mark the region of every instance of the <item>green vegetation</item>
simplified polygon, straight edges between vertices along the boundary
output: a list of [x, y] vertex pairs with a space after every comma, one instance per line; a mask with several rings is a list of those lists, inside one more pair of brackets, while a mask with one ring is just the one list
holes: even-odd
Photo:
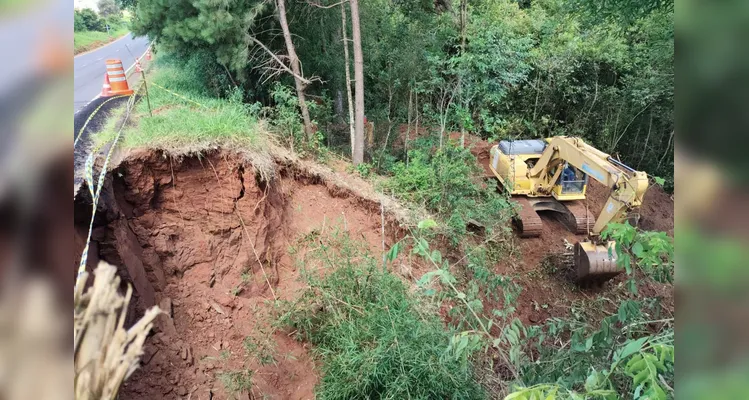
[[[161, 56], [156, 60], [156, 71], [149, 76], [148, 92], [153, 115], [149, 113], [148, 103], [145, 98], [137, 103], [131, 116], [138, 123], [125, 125], [120, 144], [128, 148], [148, 147], [181, 153], [220, 145], [229, 148], [241, 148], [249, 150], [262, 148], [264, 129], [257, 115], [257, 108], [242, 103], [240, 91], [235, 91], [233, 96], [227, 99], [216, 98], [205, 94], [207, 90], [201, 77], [195, 75], [195, 67], [179, 65], [173, 57]], [[96, 138], [97, 143], [106, 143], [115, 136], [120, 125], [114, 117], [108, 125]]]
[[[121, 37], [125, 34], [129, 32], [128, 21], [117, 8], [112, 0], [105, 0], [100, 3], [100, 8], [104, 5], [104, 10], [101, 16], [91, 9], [74, 10], [74, 52], [75, 54], [96, 48]], [[109, 1], [112, 4], [101, 4]], [[106, 30], [109, 25], [109, 31]]]
[[329, 271], [323, 278], [311, 273], [307, 278], [310, 288], [297, 303], [291, 304], [284, 320], [298, 331], [300, 336], [315, 345], [313, 352], [322, 360], [322, 377], [317, 389], [319, 399], [411, 398], [444, 398], [461, 399], [484, 398], [481, 387], [472, 379], [471, 350], [451, 354], [444, 352], [451, 342], [452, 332], [444, 327], [436, 314], [427, 310], [419, 298], [410, 293], [408, 288], [400, 278], [387, 270], [363, 248], [361, 243], [351, 241], [345, 234], [333, 234], [330, 239], [324, 238], [319, 247], [305, 264], [318, 263], [326, 267]]
[[125, 26], [121, 26], [109, 32], [90, 31], [74, 32], [74, 50], [75, 54], [94, 49], [119, 38], [128, 33], [129, 29]]
[[216, 375], [228, 394], [236, 396], [237, 399], [241, 393], [249, 393], [252, 387], [252, 383], [253, 371], [249, 370], [243, 370], [239, 371], [222, 372]]
[[[508, 239], [512, 202], [483, 181], [474, 155], [450, 138], [465, 131], [490, 140], [575, 135], [658, 178], [658, 185], [673, 188], [673, 1], [600, 4], [589, 0], [398, 2], [375, 0], [360, 4], [367, 120], [375, 125], [366, 160], [349, 169], [366, 179], [373, 178], [387, 194], [424, 207], [436, 218], [418, 223], [379, 260], [346, 236], [313, 232], [307, 237], [311, 251], [292, 254], [302, 266], [308, 288], [298, 300], [287, 304], [280, 321], [311, 344], [323, 372], [316, 393], [321, 399], [378, 398], [458, 398], [557, 399], [674, 398], [674, 321], [651, 290], [653, 285], [674, 283], [673, 241], [663, 232], [643, 232], [627, 224], [611, 224], [601, 237], [617, 241], [616, 252], [626, 279], [593, 300], [561, 300], [554, 316], [535, 326], [518, 319], [521, 295], [542, 271], [508, 275], [498, 274], [494, 267], [514, 248]], [[307, 82], [300, 89], [287, 70], [289, 49], [279, 35], [278, 9], [268, 2], [215, 3], [208, 0], [164, 2], [143, 0], [126, 2], [135, 9], [134, 32], [159, 38], [159, 56], [149, 82], [150, 104], [139, 100], [123, 132], [122, 145], [185, 152], [220, 146], [263, 152], [268, 134], [297, 154], [325, 158], [332, 150], [351, 155], [340, 11], [299, 2], [287, 4], [292, 33]], [[279, 363], [270, 334], [245, 338], [245, 352], [263, 366]], [[242, 370], [222, 377], [230, 393], [249, 389], [251, 372]], [[316, 135], [305, 134], [298, 92], [304, 90]], [[413, 287], [391, 272], [397, 266], [422, 270]], [[112, 139], [121, 125], [114, 121], [97, 138], [100, 144]], [[536, 310], [552, 306], [531, 301]]]
[[[642, 1], [605, 3], [588, 0], [552, 0], [522, 1], [472, 0], [424, 2], [397, 2], [374, 0], [360, 4], [361, 46], [364, 56], [364, 82], [367, 120], [375, 123], [375, 146], [366, 150], [374, 165], [389, 156], [405, 162], [402, 141], [392, 140], [401, 125], [410, 125], [412, 135], [415, 121], [442, 145], [449, 131], [466, 131], [489, 139], [543, 137], [562, 134], [580, 136], [605, 152], [618, 154], [626, 164], [664, 178], [670, 190], [673, 176], [674, 1]], [[294, 81], [258, 42], [275, 54], [287, 54], [286, 44], [279, 34], [278, 13], [273, 3], [258, 1], [236, 3], [227, 7], [221, 2], [181, 0], [175, 3], [144, 1], [137, 3], [134, 32], [159, 38], [163, 49], [186, 58], [200, 52], [208, 55], [205, 67], [242, 88], [248, 101], [272, 105], [280, 104], [276, 96], [278, 80], [290, 89]], [[349, 131], [339, 126], [348, 122], [341, 12], [331, 0], [322, 9], [305, 2], [290, 2], [286, 8], [293, 40], [306, 78], [320, 77], [306, 85], [307, 103], [320, 105], [332, 119], [319, 118], [315, 125], [324, 141], [348, 156]]]
[[415, 141], [409, 153], [408, 162], [396, 162], [390, 170], [392, 177], [384, 182], [384, 189], [400, 198], [414, 203], [421, 204], [444, 219], [453, 242], [458, 243], [467, 233], [467, 225], [471, 222], [487, 228], [489, 234], [497, 230], [501, 233], [506, 230], [511, 213], [511, 206], [508, 199], [498, 194], [493, 185], [486, 186], [478, 179], [482, 174], [475, 157], [466, 149], [450, 143], [438, 148], [437, 143], [424, 139]]

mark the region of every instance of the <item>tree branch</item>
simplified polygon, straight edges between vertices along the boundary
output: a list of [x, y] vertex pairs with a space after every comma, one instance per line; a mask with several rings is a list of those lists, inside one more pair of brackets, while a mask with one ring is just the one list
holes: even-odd
[[339, 2], [331, 5], [326, 6], [321, 4], [310, 1], [306, 1], [307, 4], [318, 8], [325, 9], [329, 9], [343, 4], [348, 2], [348, 0], [343, 0]]
[[296, 74], [279, 59], [278, 56], [269, 49], [261, 42], [254, 37], [251, 37], [252, 41], [255, 43], [268, 53], [273, 59], [277, 61], [284, 70], [293, 76], [299, 79], [306, 85], [310, 84], [311, 81], [303, 77]]

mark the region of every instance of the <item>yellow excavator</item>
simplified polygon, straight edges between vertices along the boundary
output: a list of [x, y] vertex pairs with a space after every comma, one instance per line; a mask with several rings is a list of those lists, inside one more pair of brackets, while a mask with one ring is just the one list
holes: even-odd
[[[587, 234], [589, 239], [574, 244], [574, 263], [579, 281], [609, 279], [619, 273], [620, 269], [616, 264], [616, 255], [613, 242], [603, 242], [600, 238], [600, 233], [609, 222], [618, 222], [637, 217], [636, 210], [641, 204], [648, 185], [647, 174], [633, 169], [576, 137], [557, 136], [549, 139], [501, 141], [490, 149], [490, 169], [502, 185], [521, 206], [514, 222], [520, 237], [536, 237], [541, 235], [542, 221], [536, 211], [554, 211], [571, 231], [577, 234]], [[610, 188], [611, 192], [598, 217], [594, 219], [592, 214], [584, 202], [588, 183], [590, 177]]]

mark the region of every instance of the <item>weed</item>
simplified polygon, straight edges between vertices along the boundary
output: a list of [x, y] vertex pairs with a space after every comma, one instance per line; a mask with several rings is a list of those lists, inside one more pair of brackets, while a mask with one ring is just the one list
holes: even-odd
[[252, 387], [252, 383], [253, 371], [246, 369], [239, 371], [233, 371], [221, 372], [217, 374], [217, 377], [224, 387], [227, 393], [235, 395], [238, 399], [241, 393], [249, 393]]
[[[275, 355], [275, 345], [271, 338], [264, 336], [260, 338], [249, 336], [243, 340], [243, 345], [248, 356], [255, 358], [261, 365], [265, 365], [276, 364]], [[264, 335], [262, 331], [260, 335]]]
[[506, 228], [512, 209], [510, 202], [494, 190], [484, 186], [473, 178], [481, 175], [476, 159], [469, 150], [448, 144], [435, 151], [429, 141], [419, 140], [414, 143], [415, 149], [409, 151], [410, 163], [398, 162], [392, 169], [393, 176], [383, 184], [385, 189], [401, 199], [421, 204], [445, 220], [450, 238], [454, 244], [458, 244], [467, 233], [467, 223], [475, 221], [490, 233], [497, 229]]
[[372, 165], [368, 163], [361, 163], [357, 165], [351, 165], [347, 168], [347, 172], [352, 173], [357, 173], [361, 177], [365, 179], [370, 177], [373, 173], [373, 169], [374, 169]]
[[[599, 298], [593, 301], [573, 305], [570, 310], [571, 317], [567, 319], [551, 318], [542, 326], [522, 327], [518, 331], [518, 353], [521, 359], [522, 383], [508, 398], [521, 400], [539, 398], [617, 398], [625, 393], [628, 398], [666, 399], [673, 397], [674, 361], [674, 318], [659, 319], [660, 307], [657, 299], [647, 298], [639, 301], [624, 299], [616, 303], [606, 298]], [[661, 232], [639, 232], [627, 224], [610, 224], [602, 237], [616, 239], [618, 263], [629, 274], [628, 285], [630, 292], [637, 293], [637, 285], [633, 278], [633, 270], [637, 268], [657, 280], [671, 282], [673, 270], [673, 248], [670, 240]], [[616, 312], [604, 317], [595, 326], [589, 322], [595, 318], [591, 315], [604, 309], [604, 304], [617, 304]], [[534, 303], [535, 308], [547, 306]]]
[[397, 276], [389, 272], [358, 243], [341, 234], [333, 233], [313, 254], [316, 260], [332, 267], [323, 278], [308, 273], [307, 279], [310, 287], [296, 304], [291, 306], [281, 319], [297, 330], [300, 336], [315, 345], [314, 354], [321, 359], [323, 376], [317, 388], [318, 398], [326, 399], [404, 398], [443, 398], [464, 399], [485, 397], [480, 387], [472, 378], [472, 367], [468, 359], [476, 349], [470, 345], [471, 339], [454, 338], [453, 332], [445, 329], [437, 315], [419, 312], [424, 307]]

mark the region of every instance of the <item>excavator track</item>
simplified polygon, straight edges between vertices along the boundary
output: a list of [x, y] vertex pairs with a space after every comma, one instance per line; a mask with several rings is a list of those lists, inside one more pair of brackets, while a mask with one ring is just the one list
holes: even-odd
[[586, 204], [582, 201], [568, 201], [563, 203], [568, 212], [562, 213], [559, 216], [561, 220], [570, 231], [576, 234], [588, 234], [592, 229], [595, 223], [595, 218], [593, 212], [589, 209], [586, 210]]
[[537, 237], [541, 235], [542, 229], [542, 221], [540, 217], [535, 211], [533, 206], [527, 198], [523, 196], [513, 196], [512, 200], [516, 202], [520, 205], [520, 209], [518, 211], [518, 216], [513, 221], [516, 229], [520, 237]]

